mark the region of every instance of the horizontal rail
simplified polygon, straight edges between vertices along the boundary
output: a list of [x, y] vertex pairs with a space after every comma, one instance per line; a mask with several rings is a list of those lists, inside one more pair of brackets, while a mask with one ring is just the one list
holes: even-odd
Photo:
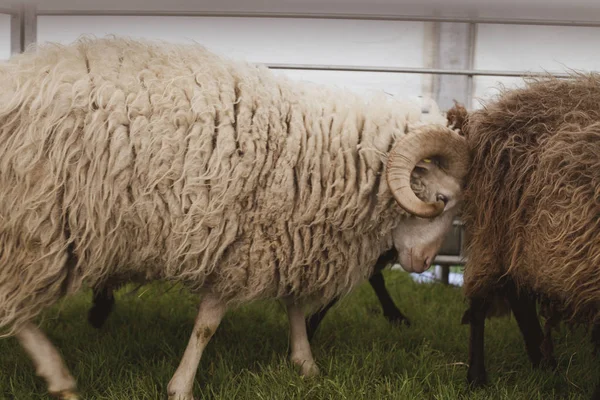
[[314, 19], [361, 20], [390, 21], [438, 22], [478, 23], [483, 24], [535, 25], [587, 27], [600, 27], [600, 21], [558, 20], [530, 19], [470, 17], [450, 17], [415, 15], [403, 15], [353, 14], [327, 13], [288, 13], [266, 12], [225, 12], [189, 11], [172, 11], [158, 10], [154, 11], [130, 10], [38, 10], [38, 16], [170, 16], [193, 17], [230, 17], [253, 18], [281, 18]]
[[462, 256], [454, 255], [439, 255], [434, 258], [433, 265], [462, 265], [466, 264], [467, 260], [467, 258]]
[[303, 70], [355, 72], [415, 73], [420, 74], [453, 75], [478, 76], [493, 76], [516, 77], [528, 77], [552, 75], [559, 78], [567, 78], [570, 74], [564, 73], [540, 72], [512, 71], [502, 70], [453, 69], [426, 68], [422, 67], [387, 67], [365, 66], [330, 65], [308, 64], [294, 64], [272, 63], [267, 63], [266, 66], [272, 69], [285, 70]]
[[19, 14], [19, 11], [17, 9], [5, 8], [0, 7], [0, 14], [11, 15], [15, 15]]

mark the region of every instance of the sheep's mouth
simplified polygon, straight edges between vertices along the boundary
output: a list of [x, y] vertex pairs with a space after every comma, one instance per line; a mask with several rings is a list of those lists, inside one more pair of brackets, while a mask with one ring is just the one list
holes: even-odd
[[426, 257], [424, 258], [415, 256], [412, 251], [408, 251], [400, 254], [399, 258], [399, 262], [403, 269], [408, 272], [412, 273], [416, 273], [420, 274], [428, 270], [431, 266], [432, 257]]

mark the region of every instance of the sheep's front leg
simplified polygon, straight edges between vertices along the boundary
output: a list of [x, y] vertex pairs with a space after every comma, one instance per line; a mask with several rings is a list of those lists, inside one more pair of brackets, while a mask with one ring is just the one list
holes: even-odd
[[62, 400], [76, 400], [79, 398], [76, 392], [76, 383], [66, 366], [59, 352], [41, 330], [32, 323], [26, 323], [15, 335], [21, 345], [31, 358], [35, 366], [37, 375], [41, 377], [46, 381], [48, 392], [53, 395]]
[[302, 308], [291, 301], [287, 305], [287, 310], [290, 327], [290, 331], [291, 353], [290, 358], [292, 362], [300, 367], [301, 373], [304, 376], [310, 377], [318, 374], [319, 372], [318, 368], [313, 358], [307, 334], [305, 318]]
[[216, 296], [209, 293], [204, 296], [200, 303], [199, 311], [196, 319], [193, 331], [181, 361], [176, 371], [168, 385], [168, 400], [193, 400], [193, 387], [194, 379], [203, 351], [218, 327], [226, 311], [226, 304]]

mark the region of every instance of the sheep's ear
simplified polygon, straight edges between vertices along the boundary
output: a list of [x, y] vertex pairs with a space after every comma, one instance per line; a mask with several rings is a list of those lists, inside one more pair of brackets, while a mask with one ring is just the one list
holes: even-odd
[[468, 113], [465, 107], [461, 104], [454, 100], [455, 105], [447, 111], [446, 116], [448, 122], [447, 126], [454, 130], [458, 130], [460, 134], [464, 134], [463, 130], [468, 117]]

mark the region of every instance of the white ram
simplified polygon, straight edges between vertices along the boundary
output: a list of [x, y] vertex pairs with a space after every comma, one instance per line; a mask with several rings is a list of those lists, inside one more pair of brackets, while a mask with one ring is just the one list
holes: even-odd
[[426, 121], [416, 104], [401, 103], [385, 96], [366, 99], [348, 92], [289, 81], [260, 66], [228, 60], [197, 46], [145, 42], [120, 38], [82, 39], [69, 46], [49, 44], [16, 56], [0, 67], [0, 325], [7, 335], [15, 335], [36, 364], [37, 373], [47, 381], [49, 391], [65, 399], [77, 398], [75, 382], [53, 345], [31, 321], [45, 308], [86, 287], [118, 282], [178, 281], [203, 294], [194, 330], [179, 366], [168, 387], [170, 399], [191, 399], [193, 380], [202, 352], [228, 307], [262, 298], [281, 299], [287, 304], [291, 331], [291, 358], [308, 375], [318, 372], [306, 336], [303, 307], [318, 307], [346, 293], [369, 277], [381, 253], [395, 246], [406, 270], [422, 272], [432, 261], [458, 209], [468, 158], [463, 138], [447, 126], [444, 114], [435, 114]]

